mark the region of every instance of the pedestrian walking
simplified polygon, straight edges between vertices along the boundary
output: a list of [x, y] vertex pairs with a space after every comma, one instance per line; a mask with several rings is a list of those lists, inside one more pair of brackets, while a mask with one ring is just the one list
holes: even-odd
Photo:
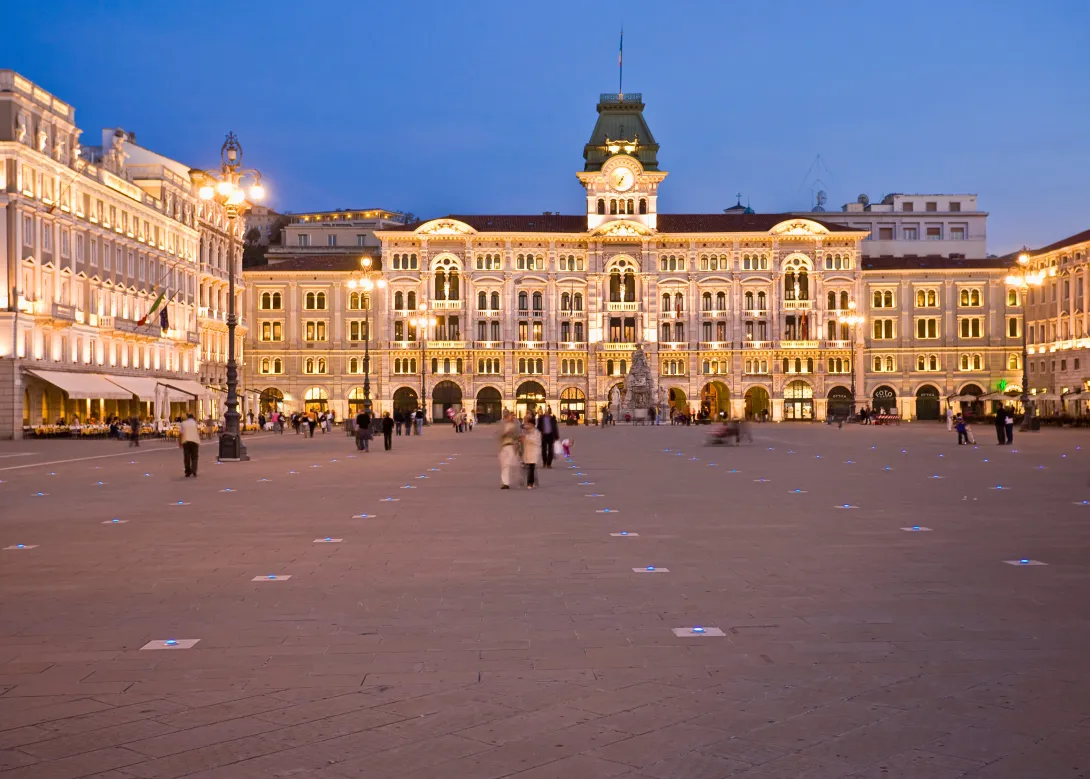
[[1013, 407], [1007, 409], [1005, 415], [1005, 443], [1009, 445], [1013, 444], [1014, 421], [1014, 410]]
[[551, 469], [554, 455], [553, 446], [559, 435], [557, 421], [550, 408], [547, 406], [544, 413], [538, 418], [537, 429], [540, 434], [543, 467]]
[[526, 489], [533, 489], [537, 486], [536, 479], [536, 467], [541, 458], [542, 448], [542, 435], [534, 425], [532, 420], [528, 418], [523, 426], [522, 437], [522, 457], [526, 472]]
[[519, 433], [514, 416], [509, 410], [504, 410], [500, 429], [499, 446], [499, 458], [501, 482], [501, 489], [510, 489], [510, 472], [515, 468], [518, 461], [517, 449], [519, 442]]
[[369, 411], [363, 410], [356, 416], [356, 437], [357, 449], [365, 452], [369, 451], [369, 442], [373, 436], [371, 426], [372, 418]]
[[969, 444], [968, 427], [963, 417], [959, 414], [954, 418], [954, 423], [958, 436], [958, 445]]
[[395, 426], [397, 436], [401, 436], [404, 418], [400, 410], [395, 410], [393, 417], [393, 421]]
[[1006, 442], [1006, 427], [1005, 423], [1006, 417], [1006, 411], [1001, 405], [996, 410], [994, 422], [998, 441], [998, 445], [1004, 445]]
[[308, 421], [309, 427], [310, 437], [313, 438], [315, 430], [318, 424], [317, 412], [310, 412]]
[[139, 447], [139, 443], [141, 424], [140, 419], [135, 415], [129, 419], [130, 431], [130, 447]]
[[187, 478], [191, 476], [196, 478], [197, 474], [200, 443], [200, 435], [198, 426], [193, 414], [188, 414], [186, 419], [179, 424], [179, 446], [182, 450], [183, 456], [184, 476]]
[[946, 428], [948, 432], [952, 430], [953, 424], [953, 413], [951, 407], [948, 402], [945, 414], [946, 424]]
[[418, 408], [415, 413], [414, 417], [415, 429], [415, 434], [419, 437], [422, 433], [422, 429], [424, 425], [425, 417], [423, 408]]
[[390, 412], [384, 412], [382, 419], [382, 430], [384, 441], [384, 450], [390, 451], [392, 447], [392, 437], [394, 425], [394, 422], [389, 413]]

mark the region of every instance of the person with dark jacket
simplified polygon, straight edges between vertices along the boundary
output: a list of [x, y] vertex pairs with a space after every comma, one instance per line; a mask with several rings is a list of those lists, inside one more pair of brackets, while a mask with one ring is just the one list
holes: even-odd
[[355, 420], [356, 426], [356, 444], [358, 450], [369, 451], [369, 442], [372, 437], [371, 422], [371, 415], [368, 411], [364, 410], [357, 415]]
[[401, 437], [402, 434], [402, 429], [404, 422], [404, 418], [402, 412], [399, 410], [395, 410], [393, 417], [393, 421], [395, 425], [396, 429], [396, 434]]
[[545, 412], [539, 416], [536, 425], [540, 434], [543, 466], [545, 468], [551, 468], [553, 460], [553, 446], [559, 435], [557, 421], [550, 408], [546, 407]]
[[382, 419], [382, 431], [384, 439], [384, 449], [387, 451], [391, 450], [392, 446], [392, 438], [394, 426], [394, 421], [391, 417], [389, 412], [384, 412]]
[[1006, 424], [1005, 426], [1007, 411], [1001, 406], [996, 410], [995, 417], [995, 427], [999, 446], [1006, 444]]

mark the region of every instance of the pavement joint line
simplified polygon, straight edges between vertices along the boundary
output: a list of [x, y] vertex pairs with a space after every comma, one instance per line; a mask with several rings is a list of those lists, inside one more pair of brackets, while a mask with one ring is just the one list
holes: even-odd
[[[86, 461], [126, 456], [133, 457], [132, 452], [127, 451], [108, 454], [58, 460], [31, 463], [22, 465], [1, 467], [0, 471], [7, 471], [37, 467]], [[140, 454], [163, 452], [178, 452], [178, 446], [170, 447], [147, 448], [142, 450]], [[218, 445], [218, 441], [202, 442], [202, 446]]]

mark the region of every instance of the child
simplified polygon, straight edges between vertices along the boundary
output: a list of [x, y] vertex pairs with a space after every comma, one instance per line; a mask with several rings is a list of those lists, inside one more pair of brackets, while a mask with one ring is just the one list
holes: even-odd
[[960, 414], [955, 417], [955, 428], [958, 434], [958, 445], [968, 444], [970, 443], [968, 426], [963, 418]]
[[564, 457], [570, 458], [571, 454], [571, 448], [574, 442], [569, 438], [564, 438], [561, 442], [562, 449]]

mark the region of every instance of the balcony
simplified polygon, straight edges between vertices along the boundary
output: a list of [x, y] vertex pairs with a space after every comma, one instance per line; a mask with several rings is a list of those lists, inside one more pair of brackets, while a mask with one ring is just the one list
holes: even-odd
[[729, 350], [733, 348], [732, 342], [728, 341], [714, 341], [710, 342], [702, 341], [698, 343], [701, 350], [711, 351], [720, 350]]
[[430, 307], [434, 310], [462, 310], [462, 300], [433, 300]]
[[200, 341], [198, 333], [194, 332], [186, 332], [186, 343], [193, 345], [199, 345]]
[[432, 349], [465, 349], [467, 342], [464, 340], [432, 340], [426, 342], [426, 347]]
[[705, 319], [713, 319], [726, 317], [728, 312], [725, 310], [701, 310], [701, 317]]
[[113, 329], [115, 325], [114, 324], [114, 317], [108, 316], [98, 316], [96, 320], [98, 327], [106, 329]]
[[817, 349], [819, 345], [819, 340], [783, 340], [779, 344], [780, 348], [789, 349]]
[[474, 348], [481, 349], [500, 349], [504, 348], [505, 342], [501, 340], [493, 341], [482, 340], [473, 342]]
[[637, 312], [639, 304], [636, 302], [607, 302], [607, 311], [612, 312]]
[[581, 350], [585, 351], [588, 343], [580, 341], [562, 341], [557, 343], [557, 348], [564, 350]]
[[826, 340], [824, 343], [825, 348], [832, 349], [848, 349], [852, 348], [852, 341], [848, 340]]
[[747, 339], [743, 344], [743, 348], [748, 349], [769, 349], [772, 345], [771, 341]]
[[768, 309], [745, 309], [743, 314], [747, 317], [756, 318], [762, 318], [767, 317], [768, 313]]
[[680, 341], [660, 341], [659, 343], [660, 351], [667, 350], [682, 350], [688, 348], [688, 342]]
[[500, 314], [500, 310], [488, 309], [477, 309], [476, 316], [479, 318], [498, 317]]
[[600, 348], [605, 351], [630, 351], [634, 349], [636, 345], [635, 342], [603, 342]]
[[389, 348], [394, 349], [420, 349], [420, 342], [413, 340], [391, 340], [389, 343]]
[[53, 303], [51, 310], [52, 319], [72, 322], [76, 322], [76, 310], [74, 306]]
[[812, 301], [808, 300], [783, 300], [783, 310], [810, 310], [812, 307]]
[[516, 348], [523, 349], [548, 349], [548, 342], [541, 340], [520, 340], [515, 342]]

